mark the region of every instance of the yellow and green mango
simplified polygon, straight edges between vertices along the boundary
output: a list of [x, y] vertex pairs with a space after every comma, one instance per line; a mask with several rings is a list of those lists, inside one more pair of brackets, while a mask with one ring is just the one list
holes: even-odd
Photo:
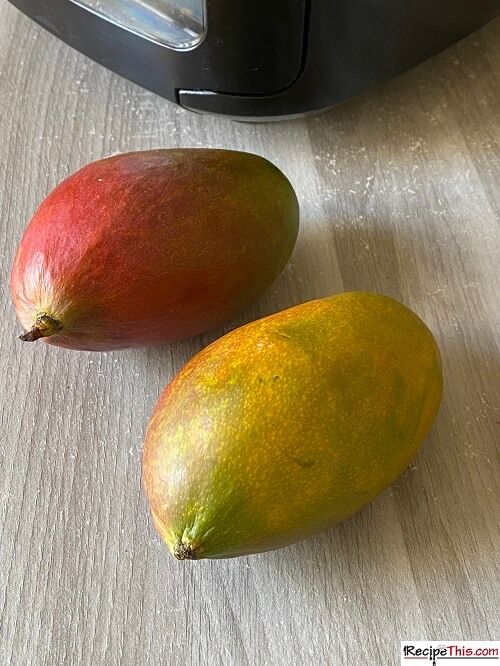
[[158, 402], [148, 429], [143, 461], [143, 477], [155, 525], [177, 559], [226, 558], [265, 551], [285, 546], [331, 527], [353, 514], [389, 486], [409, 464], [434, 423], [442, 395], [442, 377], [439, 351], [430, 330], [411, 310], [387, 296], [356, 291], [309, 302], [238, 328], [203, 350], [172, 380]]

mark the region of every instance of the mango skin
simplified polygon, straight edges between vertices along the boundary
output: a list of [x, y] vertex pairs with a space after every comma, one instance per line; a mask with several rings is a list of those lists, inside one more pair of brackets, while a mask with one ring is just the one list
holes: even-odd
[[43, 341], [60, 347], [96, 351], [161, 344], [195, 335], [226, 323], [268, 288], [287, 263], [296, 241], [299, 218], [298, 200], [289, 181], [272, 163], [256, 155], [228, 150], [178, 149], [129, 153], [93, 162], [62, 182], [39, 207], [23, 236], [14, 263], [11, 278], [11, 293], [18, 317], [28, 332], [45, 318], [50, 327], [43, 331]]
[[442, 375], [439, 351], [431, 332], [416, 314], [392, 298], [373, 293], [353, 292], [309, 302], [236, 329], [196, 355], [167, 387], [157, 403], [147, 433], [143, 458], [143, 478], [155, 525], [177, 559], [226, 558], [265, 551], [285, 546], [331, 527], [353, 514], [389, 486], [407, 467], [432, 426], [442, 398]]

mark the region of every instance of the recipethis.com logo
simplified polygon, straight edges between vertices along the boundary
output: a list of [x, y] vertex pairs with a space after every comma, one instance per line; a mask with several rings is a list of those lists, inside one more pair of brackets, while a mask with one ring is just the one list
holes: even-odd
[[464, 666], [473, 666], [500, 663], [500, 641], [484, 641], [480, 642], [472, 641], [467, 642], [449, 641], [444, 641], [437, 643], [432, 643], [424, 641], [403, 641], [401, 645], [401, 665], [407, 666], [411, 664], [415, 664], [427, 662], [433, 666], [451, 666], [460, 664]]

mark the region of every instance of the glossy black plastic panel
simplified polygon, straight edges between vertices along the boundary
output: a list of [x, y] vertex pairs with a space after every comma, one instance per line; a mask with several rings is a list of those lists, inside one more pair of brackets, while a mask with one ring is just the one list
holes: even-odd
[[454, 43], [500, 14], [500, 0], [207, 0], [207, 33], [203, 41], [193, 50], [179, 51], [159, 45], [112, 24], [68, 0], [9, 0], [16, 6], [71, 45], [111, 69], [155, 92], [197, 112], [227, 115], [235, 118], [256, 119], [300, 115], [336, 105], [413, 66]]
[[179, 100], [182, 105], [198, 112], [228, 115], [235, 118], [250, 119], [284, 117], [304, 114], [332, 106], [361, 93], [379, 83], [412, 67], [463, 38], [500, 14], [500, 0], [314, 0], [310, 1], [305, 59], [302, 75], [288, 88], [272, 96], [222, 96], [210, 91], [180, 90]]
[[178, 51], [143, 38], [110, 22], [69, 0], [9, 0], [19, 9], [72, 46], [93, 59], [131, 80], [173, 101], [177, 101], [177, 90], [181, 88], [208, 89], [233, 93], [256, 94], [268, 94], [283, 89], [297, 77], [302, 64], [305, 11], [305, 0], [252, 0], [248, 2], [233, 0], [207, 0], [207, 36], [197, 47], [188, 51]]

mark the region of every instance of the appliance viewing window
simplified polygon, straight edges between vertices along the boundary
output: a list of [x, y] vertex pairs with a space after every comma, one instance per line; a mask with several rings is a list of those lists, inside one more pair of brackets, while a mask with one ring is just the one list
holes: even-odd
[[70, 0], [74, 3], [84, 7], [115, 24], [150, 40], [176, 49], [183, 50], [196, 46], [203, 38], [205, 31], [205, 6], [206, 0]]

